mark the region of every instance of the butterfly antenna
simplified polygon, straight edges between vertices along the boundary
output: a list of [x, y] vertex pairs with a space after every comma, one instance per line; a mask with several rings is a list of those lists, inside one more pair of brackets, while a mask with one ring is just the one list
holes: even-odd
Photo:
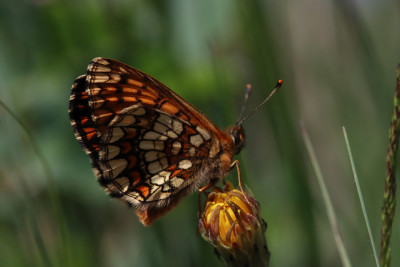
[[283, 83], [283, 80], [279, 80], [274, 89], [266, 99], [255, 108], [248, 114], [238, 123], [236, 123], [237, 126], [241, 125], [245, 121], [250, 118], [253, 114], [267, 102], [272, 96], [273, 95], [280, 89]]
[[252, 90], [251, 84], [247, 84], [246, 86], [246, 90], [243, 103], [242, 106], [241, 111], [236, 121], [236, 125], [238, 122], [241, 118], [245, 110], [249, 97], [250, 94]]

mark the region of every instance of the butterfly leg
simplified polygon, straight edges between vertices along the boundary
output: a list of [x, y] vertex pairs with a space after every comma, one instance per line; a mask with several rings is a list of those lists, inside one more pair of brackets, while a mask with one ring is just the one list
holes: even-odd
[[200, 193], [203, 192], [213, 186], [214, 184], [210, 182], [211, 183], [209, 183], [201, 188], [199, 190]]
[[208, 189], [212, 187], [213, 186], [213, 182], [212, 184], [211, 182], [199, 189], [198, 199], [198, 203], [199, 217], [199, 219], [202, 213], [201, 195], [204, 192]]
[[247, 197], [247, 194], [244, 192], [241, 179], [241, 174], [239, 166], [239, 162], [240, 161], [236, 160], [231, 164], [231, 169], [236, 165], [238, 176], [238, 181], [239, 187], [243, 195], [247, 202], [250, 202]]
[[238, 181], [239, 187], [242, 192], [244, 192], [242, 185], [241, 176], [241, 174], [239, 166], [239, 162], [240, 161], [236, 160], [231, 164], [231, 170], [235, 165], [237, 170], [238, 176]]

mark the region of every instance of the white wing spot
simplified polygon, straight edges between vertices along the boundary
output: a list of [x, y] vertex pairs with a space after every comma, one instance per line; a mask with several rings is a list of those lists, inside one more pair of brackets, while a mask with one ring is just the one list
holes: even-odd
[[120, 72], [124, 73], [128, 73], [128, 71], [124, 68], [120, 66], [119, 68]]
[[171, 172], [165, 171], [163, 171], [158, 174], [152, 177], [151, 179], [151, 183], [153, 184], [162, 185], [166, 183], [169, 179]]
[[90, 64], [88, 68], [92, 70], [93, 71], [92, 69], [95, 68], [95, 71], [98, 72], [111, 72], [111, 68], [103, 65], [99, 65], [99, 64], [94, 67], [93, 64]]
[[171, 150], [172, 154], [176, 155], [179, 154], [180, 150], [181, 150], [182, 144], [180, 142], [176, 141], [172, 144], [172, 148]]
[[156, 162], [149, 163], [147, 168], [149, 173], [154, 174], [155, 174], [162, 170], [162, 167], [159, 161], [154, 161]]
[[97, 73], [94, 75], [88, 74], [86, 78], [86, 81], [89, 83], [117, 83], [121, 80], [121, 76], [119, 74], [111, 73], [105, 74]]
[[192, 162], [189, 160], [185, 159], [185, 160], [180, 161], [178, 167], [181, 169], [188, 169], [192, 167]]
[[175, 177], [171, 179], [170, 182], [173, 187], [177, 188], [185, 181], [181, 178], [179, 177]]
[[193, 147], [192, 146], [189, 150], [189, 154], [190, 156], [194, 156], [196, 152], [196, 149]]
[[167, 168], [168, 166], [168, 161], [166, 157], [160, 159], [160, 163], [163, 169]]
[[214, 143], [211, 148], [209, 152], [209, 156], [212, 158], [214, 158], [220, 151], [220, 146], [218, 141]]
[[154, 140], [167, 140], [168, 138], [168, 137], [157, 132], [152, 131], [148, 131], [148, 133], [147, 131], [143, 137], [143, 139]]
[[169, 137], [173, 139], [177, 138], [178, 136], [174, 131], [171, 130], [167, 131], [168, 138]]
[[150, 195], [148, 199], [148, 200], [152, 201], [150, 200], [160, 199], [159, 197], [161, 193], [161, 188], [160, 186], [152, 185], [150, 188]]
[[139, 148], [143, 150], [153, 150], [154, 148], [154, 142], [152, 141], [141, 141], [139, 144]]
[[106, 163], [111, 167], [104, 171], [104, 176], [112, 178], [118, 177], [117, 176], [127, 167], [128, 163], [125, 159], [119, 159], [115, 160], [111, 160]]
[[141, 196], [139, 192], [135, 191], [133, 191], [126, 195], [127, 197], [123, 198], [125, 199], [129, 202], [133, 204], [138, 204], [140, 202], [144, 201], [143, 197]]
[[120, 190], [124, 192], [128, 191], [129, 187], [129, 183], [130, 183], [129, 179], [126, 177], [121, 177], [119, 178], [114, 180], [114, 184], [116, 184], [119, 188]]
[[171, 190], [171, 188], [169, 184], [164, 184], [162, 190], [162, 191], [166, 192], [164, 191], [167, 191]]
[[151, 194], [147, 200], [149, 201], [153, 201], [156, 200], [156, 201], [170, 197], [171, 193], [167, 192], [163, 192], [161, 186], [153, 186], [151, 190]]
[[198, 126], [197, 128], [196, 126], [196, 129], [201, 135], [204, 139], [205, 140], [207, 141], [211, 138], [208, 132], [204, 129]]
[[113, 158], [119, 154], [120, 152], [120, 148], [117, 146], [112, 145], [108, 145], [105, 150], [104, 159], [107, 159], [108, 160]]
[[197, 134], [198, 135], [194, 135], [190, 136], [190, 143], [197, 147], [199, 147], [204, 141], [201, 135]]
[[144, 108], [140, 108], [132, 112], [133, 116], [134, 115], [140, 116], [145, 115], [146, 112]]
[[104, 135], [104, 139], [109, 139], [108, 141], [109, 143], [113, 143], [117, 141], [123, 137], [124, 135], [124, 131], [119, 127], [111, 127], [108, 132], [108, 133]]
[[155, 145], [154, 146], [155, 150], [163, 151], [164, 149], [164, 141], [154, 141]]
[[158, 122], [157, 121], [154, 125], [154, 130], [162, 134], [164, 134], [168, 132], [168, 130], [167, 126], [164, 125]]
[[165, 178], [164, 176], [156, 175], [151, 178], [151, 183], [154, 184], [159, 185], [163, 185], [165, 182]]
[[[115, 118], [110, 124], [113, 125], [115, 124], [115, 126], [127, 126], [135, 124], [136, 120], [136, 118], [132, 115], [123, 115]], [[114, 121], [115, 119], [115, 123]]]
[[163, 171], [158, 174], [160, 175], [165, 176], [166, 180], [167, 181], [168, 181], [171, 174], [171, 172], [167, 171]]
[[168, 126], [171, 126], [172, 121], [171, 117], [165, 114], [160, 114], [157, 120], [158, 121]]
[[146, 162], [150, 162], [155, 161], [163, 157], [165, 157], [165, 153], [156, 151], [149, 151], [145, 153], [144, 157]]
[[[92, 99], [92, 100], [96, 100], [99, 98], [93, 98], [95, 96], [101, 93], [102, 89], [98, 87], [94, 87], [97, 85], [93, 84], [92, 84], [89, 89], [90, 95], [92, 95]], [[87, 79], [89, 78], [86, 78], [87, 82], [89, 82], [91, 81]]]
[[160, 160], [152, 162], [153, 163], [148, 164], [148, 169], [149, 173], [154, 174], [159, 172], [167, 167], [168, 167], [168, 160], [165, 158], [161, 158]]
[[[105, 65], [109, 65], [109, 61], [108, 61], [101, 57], [97, 57], [92, 60], [92, 61], [97, 63]], [[92, 65], [91, 63], [89, 66]]]
[[178, 135], [182, 133], [183, 129], [183, 126], [181, 122], [177, 120], [173, 120], [172, 124], [173, 122], [172, 128]]
[[[109, 79], [110, 78], [106, 75], [102, 75], [98, 74], [96, 75], [92, 75], [88, 74], [86, 78], [86, 82], [89, 83], [103, 83], [108, 81]], [[89, 66], [89, 70], [91, 70], [94, 68], [90, 68], [90, 64]]]
[[156, 150], [163, 151], [164, 149], [164, 141], [156, 141], [144, 140], [139, 143], [139, 148], [143, 150]]
[[[95, 96], [92, 96], [91, 102], [88, 104], [94, 109], [96, 109], [100, 107], [104, 104], [105, 100], [102, 98], [98, 96], [94, 95]], [[94, 88], [90, 89], [93, 90], [94, 90]]]

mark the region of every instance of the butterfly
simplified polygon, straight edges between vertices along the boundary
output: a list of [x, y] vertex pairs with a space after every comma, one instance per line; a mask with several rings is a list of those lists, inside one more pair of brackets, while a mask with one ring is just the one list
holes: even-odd
[[244, 144], [245, 137], [241, 124], [236, 124], [225, 130], [221, 130], [201, 112], [158, 80], [134, 68], [115, 60], [97, 57], [89, 64], [86, 75], [78, 76], [72, 87], [69, 105], [69, 116], [76, 138], [90, 158], [94, 172], [100, 184], [109, 195], [135, 207], [139, 219], [146, 227], [176, 206], [184, 197], [205, 185], [212, 185], [224, 178], [231, 170], [235, 154], [239, 153]]

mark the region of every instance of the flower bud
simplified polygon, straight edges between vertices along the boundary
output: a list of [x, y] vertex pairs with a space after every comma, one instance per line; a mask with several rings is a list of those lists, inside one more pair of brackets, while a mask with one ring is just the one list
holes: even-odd
[[269, 253], [265, 237], [265, 233], [267, 226], [265, 222], [260, 216], [260, 210], [259, 203], [251, 196], [240, 190], [234, 189], [231, 183], [227, 183], [223, 191], [216, 187], [207, 197], [205, 209], [199, 221], [199, 231], [204, 239], [213, 245], [218, 256], [226, 262], [228, 266], [268, 266], [270, 252]]

